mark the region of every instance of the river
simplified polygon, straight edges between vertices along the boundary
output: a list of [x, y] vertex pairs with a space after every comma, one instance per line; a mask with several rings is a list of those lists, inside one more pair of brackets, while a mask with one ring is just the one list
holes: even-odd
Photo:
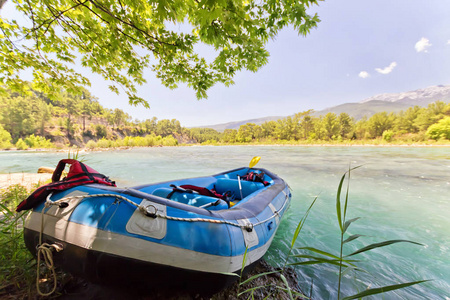
[[[194, 146], [190, 147], [138, 148], [128, 150], [80, 153], [85, 163], [116, 181], [119, 186], [130, 186], [178, 178], [207, 175], [247, 165], [253, 156], [262, 156], [258, 166], [275, 172], [287, 181], [292, 189], [293, 198], [290, 209], [285, 216], [272, 245], [265, 257], [271, 264], [281, 265], [284, 261], [294, 231], [298, 222], [317, 194], [318, 198], [297, 241], [296, 247], [314, 247], [338, 254], [340, 237], [336, 213], [336, 193], [340, 178], [350, 167], [362, 166], [351, 172], [351, 177], [347, 218], [362, 217], [350, 226], [348, 233], [365, 235], [347, 244], [343, 253], [348, 253], [367, 245], [385, 240], [402, 239], [420, 242], [423, 246], [406, 243], [392, 245], [356, 256], [362, 262], [356, 263], [368, 272], [348, 272], [343, 279], [342, 295], [348, 296], [364, 289], [425, 279], [433, 280], [422, 284], [385, 294], [385, 299], [450, 299], [450, 152], [448, 147], [326, 147], [226, 146], [222, 147]], [[39, 166], [55, 166], [59, 159], [67, 158], [67, 154], [59, 152], [34, 152], [6, 151], [0, 153], [0, 173], [35, 172]], [[336, 299], [337, 289], [337, 268], [332, 266], [297, 267], [302, 289], [309, 294], [311, 287], [313, 299]]]

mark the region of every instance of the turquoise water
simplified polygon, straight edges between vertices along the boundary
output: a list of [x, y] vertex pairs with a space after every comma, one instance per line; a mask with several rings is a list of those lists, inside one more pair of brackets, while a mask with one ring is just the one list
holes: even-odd
[[[349, 228], [349, 234], [364, 234], [365, 236], [349, 244], [344, 252], [348, 253], [371, 243], [392, 239], [409, 239], [425, 245], [421, 246], [406, 243], [393, 245], [357, 256], [359, 263], [368, 273], [348, 273], [343, 282], [343, 295], [351, 295], [366, 288], [431, 278], [433, 281], [399, 291], [386, 293], [383, 299], [450, 299], [450, 148], [366, 147], [277, 147], [231, 146], [220, 147], [139, 148], [130, 150], [88, 153], [82, 154], [86, 163], [98, 171], [108, 175], [122, 186], [129, 186], [178, 178], [207, 175], [247, 165], [253, 156], [259, 155], [263, 158], [257, 166], [269, 169], [284, 178], [291, 185], [293, 196], [292, 204], [281, 225], [274, 241], [265, 258], [273, 264], [281, 264], [284, 259], [296, 225], [315, 196], [319, 197], [297, 242], [298, 247], [311, 246], [338, 254], [339, 234], [335, 211], [336, 190], [343, 173], [351, 166], [363, 166], [352, 172], [348, 218], [362, 217]], [[0, 152], [0, 173], [19, 172], [35, 172], [39, 166], [55, 166], [58, 160], [68, 156], [64, 153], [42, 152]], [[311, 285], [314, 299], [335, 299], [337, 287], [337, 268], [330, 266], [297, 268], [302, 289], [309, 294]]]

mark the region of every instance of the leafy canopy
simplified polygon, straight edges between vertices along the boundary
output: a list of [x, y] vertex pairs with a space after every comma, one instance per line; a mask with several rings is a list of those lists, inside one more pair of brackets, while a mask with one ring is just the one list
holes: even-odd
[[[264, 48], [270, 38], [274, 38], [282, 28], [291, 25], [302, 35], [306, 35], [320, 21], [317, 15], [310, 15], [305, 11], [313, 4], [317, 5], [319, 0], [171, 0], [11, 0], [27, 20], [19, 23], [2, 15], [0, 19], [0, 93], [8, 88], [17, 91], [26, 91], [27, 87], [21, 79], [21, 72], [31, 69], [33, 76], [33, 89], [44, 92], [52, 97], [57, 97], [62, 87], [69, 93], [78, 93], [80, 86], [90, 86], [88, 78], [72, 69], [75, 64], [81, 64], [110, 82], [109, 89], [118, 94], [120, 87], [128, 96], [130, 104], [142, 104], [148, 108], [148, 102], [137, 95], [136, 85], [145, 83], [144, 70], [149, 67], [167, 88], [176, 88], [180, 82], [185, 83], [195, 91], [198, 98], [206, 98], [206, 91], [217, 82], [230, 85], [236, 72], [245, 69], [255, 72], [268, 61], [269, 52]], [[195, 47], [199, 42], [215, 48], [215, 57], [208, 60], [197, 53]], [[0, 8], [5, 1], [0, 0]]]

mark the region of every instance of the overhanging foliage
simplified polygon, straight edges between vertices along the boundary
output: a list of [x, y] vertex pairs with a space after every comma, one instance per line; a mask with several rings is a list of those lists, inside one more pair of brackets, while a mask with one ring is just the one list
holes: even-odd
[[[149, 67], [167, 88], [176, 88], [179, 83], [185, 83], [195, 91], [198, 98], [206, 98], [206, 91], [218, 82], [227, 85], [232, 84], [234, 75], [241, 70], [256, 71], [267, 62], [269, 54], [265, 47], [270, 38], [274, 38], [282, 28], [291, 25], [302, 35], [306, 35], [320, 21], [317, 15], [310, 15], [305, 11], [319, 0], [266, 0], [262, 1], [226, 0], [176, 0], [170, 1], [116, 0], [10, 0], [27, 21], [19, 23], [2, 15], [0, 22], [0, 91], [8, 89], [19, 91], [27, 90], [27, 86], [20, 77], [21, 72], [31, 69], [33, 76], [33, 89], [41, 91], [56, 99], [62, 87], [69, 93], [78, 93], [80, 86], [90, 86], [89, 78], [73, 70], [74, 65], [80, 64], [109, 81], [111, 90], [119, 94], [119, 87], [127, 94], [130, 104], [142, 104], [148, 107], [148, 102], [137, 94], [136, 86], [145, 83], [144, 70]], [[216, 56], [209, 62], [193, 50], [199, 42], [214, 47]], [[190, 28], [184, 32], [179, 28]]]

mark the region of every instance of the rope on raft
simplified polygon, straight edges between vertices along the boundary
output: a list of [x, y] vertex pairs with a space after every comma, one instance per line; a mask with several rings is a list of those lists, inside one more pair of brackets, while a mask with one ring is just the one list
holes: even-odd
[[[219, 224], [225, 224], [247, 230], [248, 232], [252, 231], [255, 226], [262, 224], [277, 216], [279, 216], [279, 212], [283, 210], [287, 203], [288, 196], [284, 190], [282, 191], [285, 195], [285, 201], [282, 206], [279, 210], [275, 211], [273, 215], [262, 221], [258, 222], [254, 224], [250, 223], [243, 225], [236, 223], [224, 220], [218, 220], [203, 218], [189, 218], [173, 217], [162, 214], [157, 212], [157, 208], [151, 204], [146, 206], [140, 205], [121, 195], [115, 194], [97, 194], [87, 195], [71, 196], [60, 199], [56, 201], [49, 200], [52, 195], [51, 193], [47, 198], [46, 202], [46, 206], [54, 205], [62, 207], [67, 207], [67, 201], [78, 199], [82, 200], [86, 198], [101, 197], [112, 197], [123, 200], [139, 209], [144, 215], [154, 218], [163, 218], [168, 220], [190, 222], [205, 222]], [[151, 207], [154, 211], [149, 211]]]
[[[56, 273], [53, 260], [53, 250], [56, 250], [58, 252], [62, 250], [61, 246], [57, 244], [42, 243], [42, 239], [44, 228], [44, 212], [45, 208], [50, 206], [50, 204], [46, 202], [44, 207], [41, 213], [41, 226], [39, 236], [39, 243], [37, 247], [37, 268], [36, 285], [37, 293], [41, 296], [45, 297], [49, 296], [55, 292], [57, 287], [57, 280]], [[45, 263], [45, 265], [50, 272], [53, 280], [53, 286], [51, 290], [46, 293], [41, 291], [40, 284], [41, 280], [40, 276], [41, 264], [41, 257]]]

